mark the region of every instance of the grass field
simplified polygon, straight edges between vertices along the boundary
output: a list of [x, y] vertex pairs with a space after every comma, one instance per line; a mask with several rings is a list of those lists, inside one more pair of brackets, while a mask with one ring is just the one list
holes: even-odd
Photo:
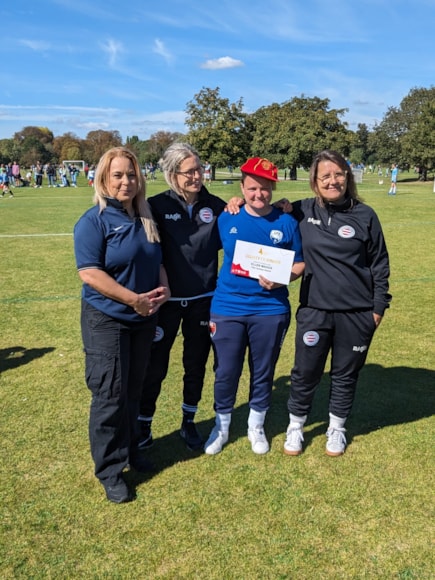
[[[159, 401], [153, 430], [156, 441], [149, 453], [157, 471], [144, 477], [129, 476], [138, 498], [130, 504], [116, 505], [109, 503], [93, 473], [87, 434], [89, 395], [84, 382], [79, 320], [80, 284], [74, 265], [72, 229], [79, 216], [91, 205], [92, 190], [84, 184], [77, 189], [15, 189], [15, 198], [0, 199], [1, 310], [0, 329], [0, 476], [0, 578], [26, 578], [285, 579], [433, 579], [435, 575], [434, 544], [434, 508], [435, 312], [435, 195], [432, 182], [416, 183], [413, 174], [400, 174], [397, 197], [387, 197], [388, 183], [380, 186], [377, 176], [367, 175], [358, 190], [381, 218], [390, 254], [392, 305], [378, 330], [361, 377], [352, 416], [348, 423], [349, 450], [339, 459], [324, 455], [327, 408], [327, 377], [322, 381], [306, 431], [306, 451], [296, 459], [282, 454], [287, 418], [288, 377], [293, 357], [293, 322], [277, 367], [272, 406], [265, 425], [272, 451], [263, 457], [252, 454], [246, 435], [248, 374], [243, 373], [228, 446], [215, 457], [188, 452], [179, 438], [182, 374], [180, 337], [174, 345], [169, 374]], [[210, 359], [201, 407], [197, 416], [200, 430], [207, 436], [213, 424], [212, 363]], [[280, 181], [275, 198], [285, 195], [293, 200], [310, 195], [306, 173], [300, 172], [298, 182]], [[219, 173], [210, 190], [227, 199], [239, 191], [237, 181], [224, 186], [225, 173]], [[149, 196], [166, 188], [161, 174], [148, 186]], [[298, 284], [290, 289], [292, 305], [297, 306]]]

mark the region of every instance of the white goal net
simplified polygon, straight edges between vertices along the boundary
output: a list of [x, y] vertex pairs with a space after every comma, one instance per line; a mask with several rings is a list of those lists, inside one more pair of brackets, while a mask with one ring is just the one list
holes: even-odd
[[82, 173], [84, 172], [84, 168], [86, 164], [83, 160], [63, 160], [62, 164], [66, 170], [69, 167], [73, 166], [77, 167], [80, 171]]

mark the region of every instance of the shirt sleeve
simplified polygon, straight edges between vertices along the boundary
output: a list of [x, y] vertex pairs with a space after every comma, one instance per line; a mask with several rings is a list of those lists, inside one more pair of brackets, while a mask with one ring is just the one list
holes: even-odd
[[370, 235], [368, 245], [368, 254], [370, 262], [370, 268], [373, 279], [374, 305], [374, 312], [382, 316], [388, 307], [392, 297], [389, 291], [389, 278], [390, 274], [389, 259], [385, 241], [380, 223], [377, 216], [373, 211], [370, 227]]
[[104, 261], [106, 244], [104, 231], [102, 223], [97, 215], [92, 215], [88, 212], [82, 216], [76, 224], [74, 230], [74, 247], [77, 269], [82, 270], [91, 268], [104, 270], [105, 260]]

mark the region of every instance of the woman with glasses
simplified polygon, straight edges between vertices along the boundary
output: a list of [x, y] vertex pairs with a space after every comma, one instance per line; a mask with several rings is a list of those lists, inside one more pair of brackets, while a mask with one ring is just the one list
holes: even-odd
[[295, 360], [291, 375], [291, 384], [288, 405], [290, 419], [283, 451], [289, 455], [300, 455], [303, 448], [303, 428], [311, 408], [316, 388], [322, 377], [328, 354], [331, 353], [329, 413], [329, 426], [327, 430], [326, 455], [341, 456], [346, 449], [345, 424], [353, 404], [358, 376], [365, 362], [373, 335], [389, 305], [392, 296], [388, 293], [389, 259], [380, 223], [375, 212], [359, 198], [353, 175], [345, 159], [336, 151], [326, 150], [316, 155], [310, 170], [310, 185], [315, 197], [293, 203], [293, 214], [299, 222], [305, 262], [305, 268], [300, 291], [300, 304], [296, 317]]
[[185, 143], [174, 143], [165, 152], [159, 163], [170, 189], [148, 199], [158, 227], [162, 243], [163, 257], [172, 297], [159, 311], [157, 332], [154, 340], [151, 359], [145, 379], [139, 418], [141, 433], [140, 448], [145, 449], [153, 444], [151, 427], [162, 382], [167, 374], [171, 349], [181, 324], [183, 339], [183, 356], [184, 376], [182, 412], [183, 416], [180, 433], [188, 448], [195, 450], [202, 448], [203, 440], [196, 427], [194, 420], [202, 392], [206, 366], [211, 346], [209, 327], [210, 302], [215, 288], [218, 268], [218, 252], [221, 246], [217, 224], [217, 218], [227, 205], [223, 200], [209, 193], [203, 185], [203, 171], [198, 154], [193, 147]]

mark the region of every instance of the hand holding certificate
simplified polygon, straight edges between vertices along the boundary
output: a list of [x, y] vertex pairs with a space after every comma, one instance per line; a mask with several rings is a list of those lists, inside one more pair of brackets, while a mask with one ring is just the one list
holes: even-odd
[[259, 279], [260, 275], [273, 282], [285, 285], [289, 284], [295, 253], [294, 251], [280, 248], [237, 240], [236, 242], [231, 269], [231, 273], [241, 276]]

